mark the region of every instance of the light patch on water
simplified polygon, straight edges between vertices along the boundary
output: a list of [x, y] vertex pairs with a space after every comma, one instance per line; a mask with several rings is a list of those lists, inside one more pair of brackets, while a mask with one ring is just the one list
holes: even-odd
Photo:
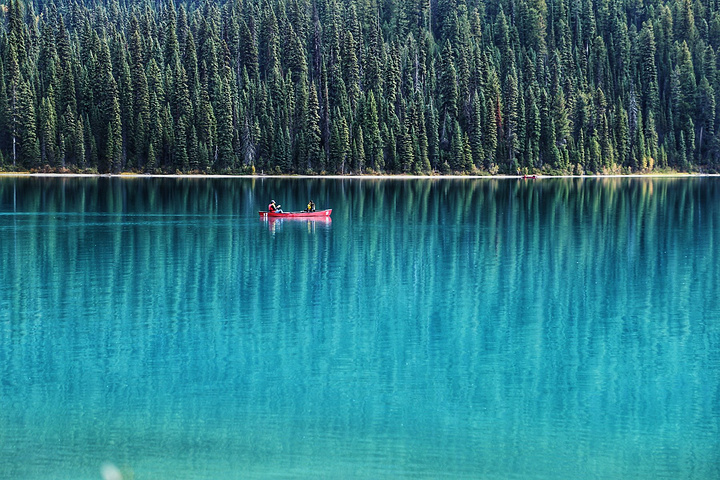
[[101, 473], [103, 480], [124, 480], [121, 471], [114, 465], [110, 463], [104, 463], [101, 468]]

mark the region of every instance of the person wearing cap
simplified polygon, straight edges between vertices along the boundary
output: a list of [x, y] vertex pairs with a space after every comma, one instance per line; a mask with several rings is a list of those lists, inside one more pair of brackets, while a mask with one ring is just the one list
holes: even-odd
[[271, 202], [268, 207], [268, 211], [272, 213], [284, 213], [282, 209], [281, 210], [281, 205], [275, 203], [275, 200], [271, 200]]
[[310, 200], [307, 206], [306, 212], [315, 212], [315, 205], [313, 201], [311, 200]]

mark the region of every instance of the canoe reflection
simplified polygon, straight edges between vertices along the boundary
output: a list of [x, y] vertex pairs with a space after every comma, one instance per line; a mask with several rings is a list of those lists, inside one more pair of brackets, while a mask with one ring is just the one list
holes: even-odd
[[284, 224], [292, 225], [293, 230], [297, 226], [307, 225], [308, 232], [312, 233], [316, 231], [316, 228], [327, 229], [331, 228], [332, 221], [331, 217], [313, 217], [309, 218], [297, 217], [280, 218], [274, 217], [261, 217], [261, 221], [267, 225], [270, 232], [274, 234], [277, 230], [282, 230]]

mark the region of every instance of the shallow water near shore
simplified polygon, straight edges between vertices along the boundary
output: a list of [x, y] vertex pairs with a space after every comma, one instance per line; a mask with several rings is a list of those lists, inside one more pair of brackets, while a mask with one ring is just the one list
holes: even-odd
[[[91, 178], [0, 177], [0, 479], [98, 478], [105, 462], [117, 465], [125, 479], [284, 478], [574, 478], [720, 479], [720, 178], [493, 179]], [[301, 210], [310, 198], [321, 208], [333, 208], [332, 220], [261, 220], [257, 214], [273, 197], [287, 210]]]

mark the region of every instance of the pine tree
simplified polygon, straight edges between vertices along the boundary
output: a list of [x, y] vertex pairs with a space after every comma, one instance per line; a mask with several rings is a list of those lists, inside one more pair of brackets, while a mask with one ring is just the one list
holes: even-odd
[[627, 111], [620, 104], [616, 108], [618, 112], [616, 116], [616, 123], [614, 130], [616, 133], [616, 142], [617, 160], [620, 165], [627, 166], [628, 164], [629, 137], [628, 116]]
[[355, 110], [357, 106], [360, 95], [360, 77], [358, 61], [356, 54], [355, 40], [351, 31], [345, 35], [345, 40], [342, 63], [343, 65], [343, 79], [347, 90], [351, 108]]
[[176, 120], [182, 117], [191, 118], [194, 113], [190, 93], [186, 71], [180, 62], [176, 62], [172, 72], [172, 82], [174, 87], [170, 93], [170, 105], [172, 109], [173, 118]]
[[593, 173], [600, 173], [601, 155], [601, 148], [598, 139], [597, 132], [593, 132], [590, 138], [587, 154], [588, 169]]
[[83, 144], [85, 147], [85, 162], [81, 164], [81, 168], [87, 168], [97, 170], [98, 168], [98, 152], [97, 143], [92, 131], [90, 118], [87, 113], [82, 117], [83, 135]]
[[504, 99], [505, 113], [504, 133], [505, 137], [505, 150], [507, 153], [507, 171], [511, 173], [515, 173], [518, 167], [517, 158], [520, 145], [519, 135], [520, 131], [519, 118], [519, 112], [521, 111], [518, 100], [520, 95], [516, 73], [513, 68], [510, 73], [506, 82], [505, 87]]
[[257, 154], [257, 140], [252, 129], [249, 117], [246, 115], [244, 118], [241, 138], [242, 144], [242, 157], [243, 165], [247, 167], [248, 166], [254, 168]]
[[454, 172], [461, 172], [465, 171], [466, 167], [465, 149], [464, 148], [462, 132], [458, 121], [457, 120], [453, 122], [453, 129], [450, 152], [449, 158], [450, 158], [449, 164]]
[[409, 30], [416, 39], [420, 39], [428, 29], [430, 25], [431, 0], [409, 0], [402, 3]]
[[707, 157], [707, 149], [714, 137], [714, 131], [716, 108], [715, 92], [707, 77], [703, 76], [700, 81], [698, 88], [697, 99], [697, 108], [695, 116], [698, 120], [697, 125], [697, 140], [698, 162], [702, 163], [703, 159]]
[[362, 173], [365, 169], [366, 162], [366, 158], [364, 148], [364, 137], [363, 133], [362, 126], [358, 126], [357, 133], [352, 141], [353, 145], [352, 150], [353, 151], [351, 159], [353, 163], [353, 170], [358, 174]]
[[[687, 43], [680, 44], [678, 64], [676, 68], [676, 73], [678, 84], [677, 89], [674, 93], [675, 112], [678, 122], [676, 125], [684, 134], [685, 145], [686, 151], [682, 153], [687, 160], [688, 153], [694, 151], [695, 147], [695, 137], [693, 115], [695, 112], [695, 106], [697, 86], [692, 59]], [[683, 160], [683, 165], [687, 161]]]
[[435, 23], [437, 26], [436, 36], [442, 39], [451, 39], [454, 35], [457, 28], [457, 16], [458, 0], [438, 0], [436, 9], [435, 10]]
[[187, 142], [188, 130], [187, 123], [188, 125], [187, 116], [181, 116], [175, 124], [175, 139], [173, 155], [175, 168], [180, 170], [183, 172], [187, 172], [190, 167], [190, 159], [188, 153]]
[[72, 137], [74, 140], [74, 146], [73, 150], [75, 155], [73, 159], [75, 165], [84, 168], [87, 164], [85, 137], [85, 122], [82, 117], [78, 117], [76, 125], [76, 130]]
[[440, 85], [440, 113], [442, 119], [448, 118], [449, 123], [455, 121], [458, 117], [458, 99], [457, 76], [453, 60], [453, 52], [449, 41], [446, 41], [442, 56], [442, 69]]
[[264, 79], [270, 79], [272, 74], [280, 67], [279, 50], [280, 50], [279, 33], [277, 18], [270, 2], [264, 2], [262, 9], [262, 26], [260, 30], [259, 47], [259, 65]]
[[121, 136], [122, 140], [121, 151], [121, 161], [118, 170], [123, 171], [133, 166], [131, 162], [128, 166], [130, 139], [135, 129], [134, 120], [132, 78], [130, 67], [125, 50], [121, 44], [121, 40], [117, 39], [114, 43], [113, 56], [117, 60], [113, 62], [117, 64], [115, 68], [118, 72], [118, 102], [120, 110], [120, 119], [122, 127]]
[[287, 47], [289, 49], [288, 56], [288, 66], [293, 76], [293, 82], [298, 83], [303, 78], [307, 79], [308, 75], [308, 67], [306, 59], [306, 53], [302, 38], [297, 33], [296, 34], [291, 24], [289, 27], [289, 41]]
[[3, 151], [8, 146], [10, 137], [9, 130], [11, 128], [9, 124], [11, 113], [9, 106], [9, 100], [5, 80], [5, 72], [3, 62], [0, 60], [0, 155]]
[[371, 90], [374, 93], [376, 100], [383, 98], [384, 90], [381, 68], [384, 62], [384, 51], [382, 41], [382, 36], [377, 16], [373, 14], [371, 17], [371, 22], [367, 32], [367, 53], [364, 58], [365, 60], [365, 69], [364, 67], [365, 77], [364, 84], [367, 90]]
[[200, 82], [199, 68], [197, 58], [197, 53], [196, 46], [192, 32], [189, 32], [186, 42], [185, 52], [183, 58], [183, 65], [187, 74], [187, 78], [188, 86], [191, 92], [191, 97], [196, 107], [199, 102]]
[[410, 173], [415, 167], [415, 158], [413, 144], [413, 136], [412, 123], [410, 118], [407, 115], [401, 124], [398, 139], [398, 151], [400, 159], [400, 168], [403, 173]]
[[132, 36], [130, 49], [130, 53], [132, 64], [132, 83], [133, 101], [132, 110], [134, 117], [134, 132], [129, 137], [131, 155], [136, 159], [132, 162], [141, 169], [147, 161], [148, 130], [150, 122], [149, 88], [143, 61], [142, 46], [139, 30], [135, 30]]
[[152, 174], [160, 165], [162, 150], [162, 146], [163, 130], [161, 120], [161, 107], [156, 94], [153, 90], [150, 95], [149, 107], [148, 142], [148, 146], [147, 161], [145, 165], [145, 171]]
[[195, 125], [190, 123], [188, 139], [187, 140], [187, 146], [188, 166], [190, 172], [199, 172], [201, 168], [201, 159], [200, 146]]
[[429, 153], [428, 138], [426, 129], [427, 125], [424, 112], [425, 110], [422, 98], [418, 95], [415, 99], [415, 104], [413, 105], [414, 113], [414, 123], [413, 127], [415, 132], [414, 146], [415, 150], [415, 160], [413, 174], [423, 173], [428, 173], [430, 170]]
[[40, 43], [41, 41], [37, 63], [37, 67], [40, 78], [40, 89], [39, 94], [46, 97], [49, 88], [57, 89], [59, 87], [58, 68], [58, 59], [56, 45], [56, 40], [51, 23], [49, 22], [43, 25]]
[[472, 164], [472, 149], [470, 143], [469, 137], [466, 132], [463, 136], [463, 154], [464, 152], [463, 165], [464, 165], [463, 172], [467, 172], [470, 171]]
[[[558, 143], [556, 123], [552, 115], [548, 90], [543, 88], [540, 92], [540, 138], [539, 151], [540, 157], [538, 162], [540, 165], [547, 164], [556, 169], [563, 169], [567, 166], [563, 164], [561, 155], [558, 149]], [[581, 141], [577, 143], [580, 156], [584, 153], [584, 145], [580, 146]], [[576, 159], [576, 164], [580, 161]]]
[[307, 76], [302, 76], [295, 86], [294, 111], [291, 126], [291, 138], [294, 148], [292, 153], [294, 169], [298, 171], [306, 170], [308, 162], [307, 157], [308, 151], [307, 138], [307, 131], [309, 127], [307, 123], [309, 116], [309, 86]]
[[364, 117], [363, 128], [365, 143], [365, 151], [368, 165], [375, 171], [380, 171], [382, 162], [381, 138], [378, 111], [374, 94], [372, 91], [369, 91], [364, 106]]
[[75, 86], [75, 77], [78, 73], [74, 70], [75, 60], [73, 57], [71, 48], [63, 17], [59, 15], [58, 28], [56, 36], [56, 48], [58, 57], [57, 64], [60, 71], [58, 72], [59, 80], [59, 89], [57, 93], [57, 100], [56, 104], [58, 112], [64, 112], [68, 107], [72, 110], [73, 114], [77, 115], [77, 106]]
[[[540, 111], [536, 97], [535, 88], [531, 88], [528, 93], [526, 105], [527, 113], [527, 135], [526, 139], [527, 143], [526, 154], [522, 166], [526, 168], [533, 167], [541, 167], [540, 144], [542, 136], [542, 123]], [[549, 121], [548, 117], [545, 121]]]
[[101, 155], [99, 169], [104, 172], [117, 172], [122, 166], [122, 125], [120, 113], [120, 101], [117, 83], [113, 75], [109, 47], [106, 41], [101, 41], [98, 53], [95, 75], [99, 84], [95, 96], [97, 103], [96, 131], [100, 140], [99, 150], [106, 155]]
[[333, 123], [330, 144], [330, 162], [329, 167], [332, 171], [345, 174], [347, 155], [350, 149], [348, 126], [345, 117], [340, 114], [339, 110], [336, 110], [335, 119]]
[[400, 88], [402, 78], [400, 70], [399, 46], [394, 44], [386, 56], [384, 90], [385, 98], [387, 102], [388, 108], [393, 110], [397, 114], [399, 105], [402, 95]]
[[305, 120], [305, 136], [307, 152], [307, 169], [313, 171], [322, 171], [324, 168], [324, 153], [322, 149], [322, 135], [320, 127], [320, 114], [316, 87], [313, 82], [309, 87], [307, 117]]
[[29, 86], [28, 82], [22, 81], [19, 86], [18, 91], [17, 108], [16, 121], [17, 125], [16, 130], [19, 145], [18, 152], [18, 157], [22, 164], [29, 168], [35, 168], [39, 166], [41, 159], [36, 127], [35, 101], [33, 93]]
[[652, 170], [657, 162], [659, 151], [659, 145], [657, 132], [654, 115], [650, 112], [645, 123], [645, 149], [648, 159], [648, 169]]
[[494, 31], [495, 31], [495, 44], [503, 60], [501, 64], [503, 68], [502, 71], [503, 77], [507, 72], [507, 67], [513, 56], [510, 40], [510, 31], [506, 15], [504, 11], [501, 7], [496, 19]]
[[220, 171], [225, 171], [234, 169], [236, 164], [235, 155], [233, 149], [233, 140], [234, 130], [232, 114], [232, 102], [230, 94], [230, 88], [226, 81], [222, 81], [220, 93], [215, 109], [217, 122], [217, 148], [216, 169]]
[[655, 61], [656, 51], [655, 37], [653, 28], [651, 22], [645, 22], [637, 40], [638, 61], [640, 68], [640, 77], [643, 110], [645, 114], [650, 112], [657, 113], [659, 106], [659, 90], [657, 76], [657, 70]]
[[69, 106], [67, 106], [58, 123], [59, 144], [58, 153], [59, 161], [61, 169], [65, 169], [68, 164], [75, 165], [77, 164], [75, 147], [76, 145], [77, 123], [75, 118]]
[[55, 115], [55, 108], [49, 97], [44, 97], [41, 102], [39, 113], [40, 127], [40, 147], [41, 163], [44, 165], [56, 166], [57, 158], [57, 151], [58, 143], [56, 139], [57, 133], [57, 121]]
[[428, 153], [429, 168], [433, 171], [437, 169], [440, 163], [440, 142], [438, 133], [439, 123], [438, 113], [431, 101], [427, 107], [428, 112], [426, 118], [427, 123]]
[[165, 65], [174, 66], [178, 61], [179, 63], [180, 53], [179, 44], [177, 34], [177, 14], [175, 9], [174, 0], [169, 0], [166, 12], [165, 10], [164, 27], [165, 38], [164, 55]]
[[8, 100], [7, 105], [7, 119], [9, 133], [11, 138], [12, 150], [12, 164], [14, 168], [18, 160], [18, 147], [21, 125], [22, 106], [23, 98], [21, 98], [23, 81], [20, 73], [15, 44], [11, 43], [6, 47], [7, 55], [6, 61], [7, 91]]
[[258, 49], [255, 36], [245, 21], [241, 19], [240, 28], [240, 37], [239, 41], [240, 45], [239, 64], [239, 68], [245, 68], [251, 81], [256, 82], [259, 80], [259, 70]]
[[384, 157], [383, 163], [385, 167], [385, 171], [395, 171], [398, 161], [398, 140], [395, 133], [395, 129], [385, 125], [386, 132], [384, 146]]
[[677, 9], [677, 13], [675, 16], [675, 38], [680, 42], [685, 42], [688, 44], [694, 44], [698, 36], [692, 2], [691, 0], [680, 0], [674, 5]]
[[485, 110], [487, 118], [484, 123], [485, 129], [483, 137], [483, 150], [486, 156], [486, 168], [496, 163], [496, 155], [498, 144], [499, 131], [503, 121], [502, 114], [502, 103], [500, 93], [500, 84], [494, 69], [490, 69], [489, 76], [486, 86], [486, 92], [485, 96], [487, 103]]
[[[20, 0], [11, 0], [7, 6], [7, 11], [6, 15], [7, 21], [7, 25], [6, 29], [9, 47], [14, 50], [15, 60], [22, 70], [26, 67], [28, 59], [29, 34], [23, 20], [24, 12]], [[23, 72], [26, 76], [28, 72]]]
[[292, 171], [291, 158], [289, 147], [290, 143], [288, 127], [283, 127], [282, 124], [277, 124], [274, 138], [273, 153], [273, 159], [281, 173], [289, 173]]
[[216, 142], [216, 132], [217, 126], [215, 114], [212, 104], [210, 102], [209, 95], [207, 91], [207, 85], [203, 85], [198, 113], [197, 128], [198, 138], [200, 149], [205, 148], [205, 152], [201, 151], [200, 155], [207, 153], [208, 157], [201, 157], [200, 162], [202, 169], [211, 163], [211, 157], [213, 158], [212, 163], [214, 163], [214, 154]]

